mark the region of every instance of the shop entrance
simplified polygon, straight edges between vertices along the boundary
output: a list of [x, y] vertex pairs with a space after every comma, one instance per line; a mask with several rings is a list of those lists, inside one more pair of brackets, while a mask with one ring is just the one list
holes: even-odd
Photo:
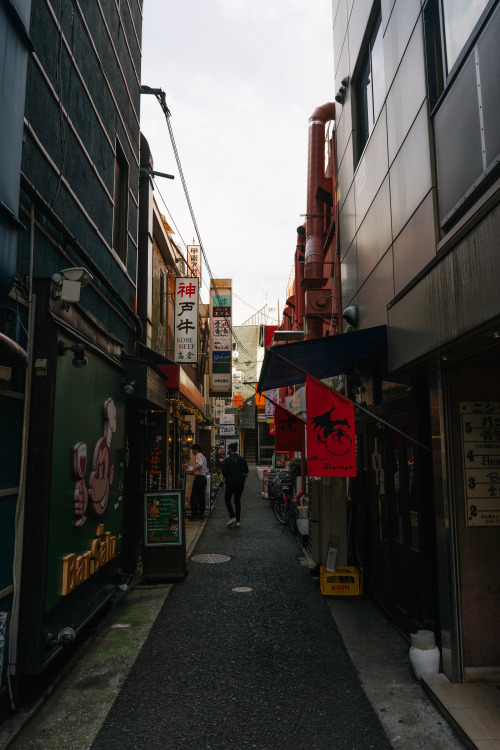
[[[364, 506], [361, 516], [366, 516], [365, 580], [367, 589], [406, 635], [426, 626], [434, 629], [434, 591], [427, 590], [429, 576], [425, 571], [432, 568], [434, 535], [431, 515], [427, 507], [432, 504], [431, 470], [431, 454], [426, 455], [412, 440], [412, 412], [391, 414], [391, 423], [409, 437], [373, 421], [361, 424], [358, 434], [358, 450], [363, 463], [360, 480], [353, 484], [357, 506]], [[421, 550], [428, 547], [428, 555], [424, 558]]]

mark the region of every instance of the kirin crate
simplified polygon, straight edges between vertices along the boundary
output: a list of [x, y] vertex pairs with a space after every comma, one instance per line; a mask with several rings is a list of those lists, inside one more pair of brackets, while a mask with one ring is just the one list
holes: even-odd
[[320, 566], [320, 587], [322, 595], [337, 596], [356, 596], [362, 594], [362, 569], [352, 566], [337, 566], [335, 572], [330, 572], [326, 571], [324, 566]]

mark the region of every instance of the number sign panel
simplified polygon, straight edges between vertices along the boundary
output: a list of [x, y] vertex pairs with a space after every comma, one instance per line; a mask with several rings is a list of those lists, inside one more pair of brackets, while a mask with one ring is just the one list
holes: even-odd
[[466, 512], [466, 526], [500, 526], [500, 401], [479, 401], [477, 402], [461, 402], [460, 407]]

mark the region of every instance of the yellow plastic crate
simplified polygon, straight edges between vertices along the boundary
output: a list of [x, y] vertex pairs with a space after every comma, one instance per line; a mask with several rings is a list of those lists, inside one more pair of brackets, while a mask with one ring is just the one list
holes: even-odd
[[320, 586], [322, 595], [353, 596], [362, 594], [362, 572], [358, 568], [353, 566], [337, 567], [335, 572], [329, 572], [325, 570], [324, 566], [320, 566]]

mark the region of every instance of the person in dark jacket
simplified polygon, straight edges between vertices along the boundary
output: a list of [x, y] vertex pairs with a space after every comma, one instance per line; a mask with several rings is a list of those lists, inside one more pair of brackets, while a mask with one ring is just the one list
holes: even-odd
[[[244, 487], [245, 480], [248, 475], [248, 467], [245, 459], [237, 453], [238, 446], [236, 442], [228, 445], [229, 456], [224, 459], [222, 467], [222, 473], [225, 479], [226, 486], [225, 491], [225, 502], [230, 518], [226, 525], [229, 527], [239, 527], [241, 524], [240, 520], [241, 508], [241, 498]], [[233, 510], [232, 499], [234, 494], [234, 500], [235, 510]]]

